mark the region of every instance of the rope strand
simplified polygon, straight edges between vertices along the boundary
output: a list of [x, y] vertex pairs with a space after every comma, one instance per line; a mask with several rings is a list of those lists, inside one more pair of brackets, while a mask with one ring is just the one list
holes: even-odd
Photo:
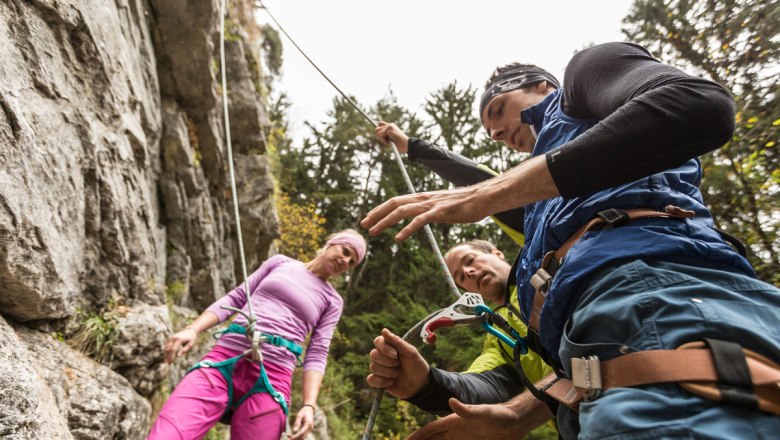
[[225, 46], [225, 30], [226, 0], [221, 0], [220, 7], [220, 63], [224, 117], [225, 133], [228, 157], [229, 175], [234, 212], [241, 267], [242, 271], [244, 288], [247, 302], [247, 306], [248, 330], [255, 331], [256, 317], [253, 312], [251, 301], [251, 293], [249, 289], [246, 262], [243, 243], [238, 203], [234, 165], [233, 159], [228, 102], [228, 93], [226, 75]]
[[[379, 124], [365, 112], [333, 82], [301, 48], [287, 32], [261, 0], [257, 0], [256, 5], [264, 10], [279, 29], [289, 40], [293, 45], [304, 57], [320, 74], [325, 79], [329, 82], [337, 92], [371, 124], [375, 127]], [[444, 259], [429, 225], [425, 225], [424, 230], [431, 247], [442, 271], [450, 291], [458, 299], [461, 295], [447, 267]], [[408, 190], [411, 194], [415, 194], [416, 191], [407, 172], [401, 156], [395, 144], [391, 141], [393, 148], [394, 156], [401, 171]]]

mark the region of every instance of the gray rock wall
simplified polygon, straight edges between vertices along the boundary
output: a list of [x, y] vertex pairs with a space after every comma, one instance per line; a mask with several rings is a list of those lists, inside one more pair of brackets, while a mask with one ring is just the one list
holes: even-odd
[[[112, 2], [71, 0], [5, 0], [0, 3], [0, 155], [0, 395], [0, 435], [15, 438], [144, 438], [153, 414], [149, 398], [165, 386], [165, 378], [181, 376], [162, 363], [161, 345], [173, 329], [185, 323], [171, 320], [201, 310], [237, 283], [235, 230], [229, 193], [218, 63], [218, 0], [116, 0]], [[259, 92], [258, 30], [252, 27], [250, 0], [232, 1], [227, 50], [232, 132], [236, 150], [241, 219], [250, 271], [265, 258], [278, 228], [272, 201], [273, 189], [261, 131], [268, 122]], [[103, 345], [87, 339], [97, 325], [110, 336]], [[33, 366], [20, 372], [18, 364]]]

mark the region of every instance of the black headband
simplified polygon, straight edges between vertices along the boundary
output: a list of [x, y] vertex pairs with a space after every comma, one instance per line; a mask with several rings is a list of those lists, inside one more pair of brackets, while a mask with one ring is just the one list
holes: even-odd
[[492, 98], [503, 93], [532, 86], [545, 80], [556, 88], [560, 87], [559, 83], [555, 77], [544, 69], [534, 66], [519, 66], [501, 74], [493, 80], [487, 87], [480, 100], [479, 116], [482, 117], [482, 112]]

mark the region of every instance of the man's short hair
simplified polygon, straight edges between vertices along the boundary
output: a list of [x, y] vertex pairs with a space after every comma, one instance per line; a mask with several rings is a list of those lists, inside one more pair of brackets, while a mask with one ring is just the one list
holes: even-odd
[[497, 249], [495, 245], [489, 241], [476, 239], [460, 243], [450, 248], [447, 254], [449, 254], [454, 249], [463, 246], [467, 246], [482, 253], [491, 253]]

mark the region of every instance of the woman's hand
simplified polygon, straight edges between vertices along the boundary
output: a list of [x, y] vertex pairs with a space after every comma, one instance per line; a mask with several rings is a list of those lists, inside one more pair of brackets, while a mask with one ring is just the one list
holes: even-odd
[[180, 356], [188, 352], [194, 344], [199, 333], [194, 329], [188, 327], [172, 335], [166, 342], [164, 346], [164, 352], [165, 360], [168, 364], [172, 363], [176, 356]]
[[395, 123], [387, 123], [381, 120], [375, 130], [375, 132], [379, 140], [384, 143], [393, 142], [400, 153], [405, 154], [408, 150], [408, 142], [409, 138]]
[[298, 412], [292, 428], [292, 436], [289, 437], [289, 440], [303, 440], [309, 432], [313, 429], [314, 423], [314, 407], [311, 405], [304, 405]]

